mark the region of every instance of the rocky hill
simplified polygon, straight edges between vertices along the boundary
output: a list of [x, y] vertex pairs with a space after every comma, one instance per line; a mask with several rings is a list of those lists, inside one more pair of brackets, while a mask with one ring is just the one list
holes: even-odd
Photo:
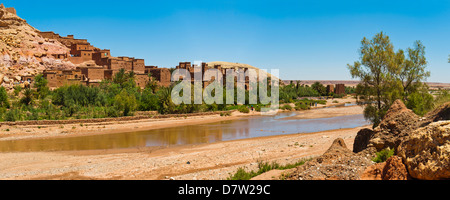
[[66, 54], [70, 51], [66, 46], [55, 40], [45, 39], [38, 34], [38, 30], [31, 26], [23, 19], [17, 15], [14, 8], [7, 8], [1, 3], [0, 8], [0, 84], [9, 90], [12, 87], [14, 82], [20, 82], [22, 76], [33, 76], [41, 72], [46, 69], [52, 69], [56, 68], [61, 69], [71, 69], [75, 67], [72, 63], [63, 61], [53, 58], [53, 54]]
[[[432, 180], [450, 179], [450, 102], [443, 105], [434, 110], [423, 117], [419, 117], [406, 107], [401, 100], [397, 100], [391, 107], [379, 126], [373, 129], [363, 129], [357, 135], [354, 142], [353, 152], [347, 148], [342, 139], [336, 140], [327, 152], [321, 156], [310, 161], [294, 170], [290, 175], [288, 179], [301, 180], [358, 180], [362, 179], [393, 180], [407, 180], [411, 179]], [[394, 155], [385, 162], [377, 164], [371, 161], [377, 151], [378, 152], [385, 149], [395, 149]]]

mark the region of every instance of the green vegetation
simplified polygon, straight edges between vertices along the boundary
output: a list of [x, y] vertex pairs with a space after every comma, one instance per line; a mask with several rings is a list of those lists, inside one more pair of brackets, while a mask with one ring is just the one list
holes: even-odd
[[388, 149], [390, 148], [386, 149], [385, 149], [377, 153], [376, 152], [376, 156], [373, 160], [372, 158], [372, 161], [378, 163], [382, 163], [386, 161], [388, 159], [394, 155], [395, 151], [394, 149]]
[[258, 171], [251, 171], [247, 172], [244, 168], [239, 168], [235, 174], [231, 174], [227, 179], [228, 180], [249, 180], [254, 177], [258, 176], [266, 172], [277, 169], [278, 170], [282, 170], [291, 169], [299, 166], [304, 164], [307, 160], [302, 160], [293, 164], [281, 165], [275, 162], [270, 163], [264, 162], [259, 162], [258, 165]]
[[247, 106], [243, 105], [244, 106], [240, 106], [238, 109], [239, 112], [244, 113], [249, 113], [250, 111], [250, 110]]
[[292, 106], [288, 104], [281, 106], [280, 110], [281, 109], [284, 110], [288, 110], [289, 111], [293, 110]]
[[408, 48], [406, 52], [406, 57], [403, 50], [394, 51], [394, 47], [388, 36], [382, 32], [375, 35], [372, 40], [364, 38], [361, 43], [360, 54], [361, 59], [348, 67], [353, 78], [359, 78], [362, 82], [355, 88], [358, 99], [358, 104], [366, 106], [364, 112], [365, 118], [373, 123], [374, 127], [378, 125], [385, 114], [395, 100], [399, 99], [403, 100], [408, 107], [418, 114], [423, 114], [433, 106], [430, 106], [432, 97], [428, 92], [428, 87], [423, 82], [431, 73], [425, 70], [427, 63], [425, 56], [425, 48], [420, 41], [416, 41], [413, 48]]

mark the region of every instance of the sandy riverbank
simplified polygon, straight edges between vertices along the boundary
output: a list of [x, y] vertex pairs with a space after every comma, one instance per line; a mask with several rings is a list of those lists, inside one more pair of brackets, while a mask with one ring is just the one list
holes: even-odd
[[202, 179], [211, 179], [216, 180], [225, 179], [239, 167], [244, 167], [250, 169], [256, 169], [258, 161], [275, 161], [281, 164], [292, 163], [305, 158], [323, 154], [336, 138], [343, 138], [349, 147], [353, 145], [354, 137], [361, 128], [354, 128], [313, 133], [277, 136], [213, 143], [211, 144], [193, 145], [157, 149], [153, 148], [118, 150], [63, 152], [1, 153], [0, 154], [0, 179], [103, 179], [152, 180], [172, 177], [185, 180]]
[[359, 106], [349, 106], [344, 108], [340, 107], [329, 108], [323, 109], [315, 109], [298, 112], [298, 115], [286, 118], [283, 119], [285, 120], [300, 119], [310, 119], [325, 118], [329, 118], [348, 115], [353, 115], [362, 114], [363, 112], [363, 107]]
[[[144, 131], [148, 130], [172, 127], [188, 125], [211, 123], [230, 120], [235, 120], [241, 118], [255, 116], [261, 116], [261, 114], [257, 112], [251, 112], [246, 114], [235, 111], [230, 116], [210, 115], [172, 118], [156, 119], [149, 119], [125, 121], [116, 121], [97, 123], [81, 124], [41, 125], [26, 126], [22, 125], [6, 125], [0, 126], [0, 140], [13, 140], [30, 139], [43, 138], [66, 137], [74, 137], [88, 135], [108, 134], [130, 132]], [[331, 112], [336, 112], [340, 114], [335, 116], [361, 114], [358, 109], [351, 107], [337, 107], [339, 108], [315, 109], [304, 111], [298, 111], [298, 115], [292, 118], [300, 117], [298, 119], [306, 116], [308, 119], [317, 118], [322, 118], [327, 116], [331, 116]], [[346, 98], [348, 99], [342, 99], [328, 100], [326, 105], [319, 105], [318, 108], [322, 108], [326, 106], [340, 105], [346, 102], [354, 103], [354, 99]]]
[[[213, 143], [209, 144], [176, 146], [168, 148], [145, 148], [102, 150], [59, 152], [2, 153], [0, 153], [0, 179], [111, 179], [144, 180], [165, 179], [170, 177], [187, 180], [198, 179], [211, 179], [216, 180], [225, 179], [240, 167], [256, 170], [258, 161], [270, 162], [275, 161], [281, 164], [294, 163], [302, 159], [323, 154], [336, 138], [343, 138], [349, 147], [352, 147], [355, 136], [362, 127], [356, 128], [327, 131], [316, 133], [275, 136]], [[18, 140], [32, 138], [68, 137], [96, 134], [107, 134], [119, 132], [144, 130], [193, 124], [198, 124], [237, 119], [260, 114], [256, 113], [247, 114], [233, 113], [231, 117], [211, 116], [203, 116], [157, 120], [144, 120], [127, 122], [74, 125], [38, 127], [1, 127], [2, 131], [7, 128], [11, 130], [1, 132], [2, 140]], [[347, 112], [352, 107], [339, 107], [340, 111]], [[318, 115], [328, 109], [317, 109]]]

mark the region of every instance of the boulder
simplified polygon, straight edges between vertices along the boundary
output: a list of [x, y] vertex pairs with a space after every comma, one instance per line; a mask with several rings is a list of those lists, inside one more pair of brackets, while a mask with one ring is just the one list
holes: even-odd
[[10, 80], [6, 75], [5, 77], [4, 75], [3, 80], [5, 83], [9, 83], [10, 81]]
[[408, 180], [409, 178], [408, 172], [405, 165], [403, 163], [401, 158], [397, 156], [393, 156], [387, 160], [382, 173], [382, 179], [385, 180]]
[[353, 151], [354, 153], [358, 153], [362, 151], [367, 148], [367, 144], [368, 145], [370, 140], [374, 133], [374, 131], [370, 129], [363, 129], [358, 132], [353, 145]]
[[445, 120], [450, 120], [450, 102], [448, 102], [442, 105], [430, 112], [425, 115], [425, 122], [432, 123], [430, 122], [435, 122]]
[[421, 126], [420, 117], [406, 107], [404, 103], [400, 100], [396, 100], [387, 112], [379, 126], [374, 129], [374, 133], [369, 142], [368, 147], [374, 147], [378, 151], [380, 151], [387, 148], [396, 149], [403, 139], [410, 133], [416, 129]]
[[428, 125], [415, 131], [406, 138], [401, 144], [398, 149], [398, 155], [402, 157], [405, 164], [411, 176], [416, 179], [429, 180], [450, 179], [450, 121], [441, 121], [439, 122], [435, 122]]
[[372, 165], [372, 161], [366, 157], [360, 156], [354, 153], [348, 149], [343, 139], [339, 139], [341, 138], [335, 140], [331, 146], [323, 155], [313, 159], [300, 166], [293, 171], [287, 179], [298, 180], [358, 180], [361, 178], [360, 176], [365, 170], [368, 166]]

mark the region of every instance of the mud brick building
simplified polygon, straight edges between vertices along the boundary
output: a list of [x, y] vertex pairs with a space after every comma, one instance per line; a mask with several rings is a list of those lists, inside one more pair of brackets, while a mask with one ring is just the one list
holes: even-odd
[[326, 88], [327, 94], [335, 93], [335, 89], [334, 85], [327, 85], [327, 90]]
[[43, 77], [47, 79], [48, 81], [48, 87], [52, 89], [53, 89], [66, 85], [80, 84], [87, 85], [87, 81], [85, 76], [83, 75], [81, 70], [47, 70], [43, 72]]
[[146, 70], [146, 74], [151, 74], [151, 77], [158, 81], [159, 85], [165, 87], [170, 86], [171, 82], [171, 74], [169, 69], [165, 68], [159, 68], [155, 67], [157, 68], [147, 68]]
[[[165, 68], [159, 68], [156, 66], [145, 66], [145, 60], [132, 57], [112, 57], [110, 49], [101, 49], [92, 45], [85, 39], [77, 39], [70, 35], [63, 37], [53, 32], [39, 32], [42, 37], [52, 40], [56, 40], [68, 47], [71, 50], [65, 54], [57, 54], [51, 55], [55, 58], [69, 61], [78, 66], [76, 70], [68, 71], [45, 71], [44, 76], [49, 82], [49, 87], [54, 88], [60, 87], [66, 84], [82, 84], [90, 86], [98, 85], [103, 80], [112, 80], [115, 75], [123, 68], [126, 72], [135, 72], [135, 77], [136, 85], [143, 88], [147, 85], [151, 77], [156, 80], [160, 86], [170, 86], [171, 82], [171, 74], [169, 69]], [[206, 63], [201, 63], [201, 70], [196, 71], [195, 66], [188, 62], [180, 62], [176, 69], [186, 69], [190, 76], [192, 84], [196, 75], [204, 80], [204, 73], [209, 69], [216, 69], [223, 74], [212, 75], [211, 81], [203, 82], [204, 88], [217, 79], [222, 79], [224, 84], [226, 83], [226, 69], [219, 65], [211, 67]], [[246, 87], [248, 90], [248, 84], [249, 80], [246, 76]]]
[[345, 94], [345, 84], [336, 84], [335, 93], [335, 94], [342, 95], [340, 94]]

